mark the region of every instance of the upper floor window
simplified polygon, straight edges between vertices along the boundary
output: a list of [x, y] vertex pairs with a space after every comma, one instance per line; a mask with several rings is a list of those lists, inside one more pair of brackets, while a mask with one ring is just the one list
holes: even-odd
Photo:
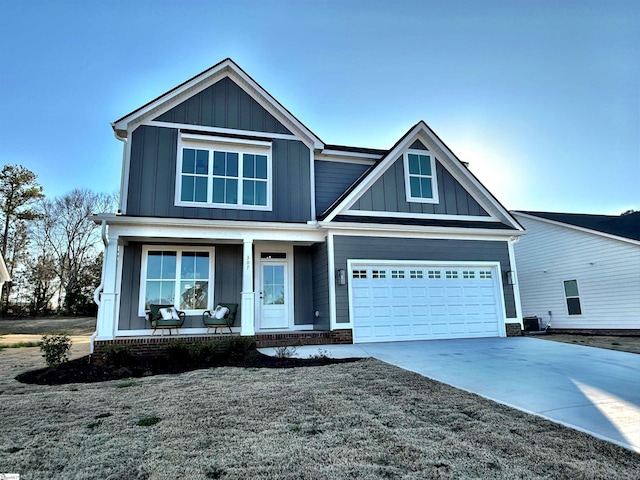
[[438, 203], [438, 196], [435, 163], [435, 159], [432, 153], [424, 150], [409, 150], [403, 154], [404, 160], [406, 198], [408, 202], [433, 203]]
[[178, 158], [178, 180], [176, 188], [176, 204], [182, 206], [196, 206], [261, 210], [271, 210], [271, 150], [269, 142], [240, 143], [234, 139], [223, 139], [214, 143], [211, 139], [203, 139], [199, 136], [189, 136], [183, 135]]

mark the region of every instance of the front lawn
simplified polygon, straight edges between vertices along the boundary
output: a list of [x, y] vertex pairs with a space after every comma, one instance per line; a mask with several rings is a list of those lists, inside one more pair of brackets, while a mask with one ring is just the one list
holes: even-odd
[[319, 367], [268, 369], [227, 367], [101, 383], [52, 386], [23, 385], [12, 378], [29, 363], [2, 368], [5, 351], [0, 352], [0, 472], [21, 473], [21, 479], [73, 478], [92, 479], [258, 479], [519, 478], [603, 478], [640, 478], [640, 456], [625, 449], [534, 416], [517, 411], [373, 359]]

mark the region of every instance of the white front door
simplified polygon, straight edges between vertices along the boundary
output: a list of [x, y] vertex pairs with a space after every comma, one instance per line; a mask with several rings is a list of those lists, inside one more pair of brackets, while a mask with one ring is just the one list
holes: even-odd
[[259, 329], [285, 329], [289, 328], [289, 306], [290, 302], [288, 284], [288, 264], [286, 260], [281, 261], [269, 259], [262, 259], [260, 263], [259, 308]]

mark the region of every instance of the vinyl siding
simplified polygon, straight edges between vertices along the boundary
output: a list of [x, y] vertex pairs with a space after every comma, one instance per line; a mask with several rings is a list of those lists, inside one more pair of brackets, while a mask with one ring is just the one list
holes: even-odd
[[314, 162], [315, 168], [315, 180], [316, 212], [320, 215], [330, 206], [366, 171], [371, 167], [365, 164], [325, 161], [317, 160]]
[[382, 212], [395, 212], [429, 214], [485, 216], [490, 216], [452, 175], [436, 160], [436, 175], [438, 190], [439, 202], [435, 204], [411, 202], [406, 202], [406, 194], [403, 159], [401, 155], [389, 168], [355, 203], [350, 209], [355, 210], [360, 210]]
[[252, 131], [286, 134], [292, 133], [263, 107], [229, 78], [225, 78], [181, 103], [170, 110], [155, 118], [155, 120], [166, 122]]
[[311, 210], [309, 150], [301, 141], [274, 139], [272, 145], [272, 211], [258, 211], [233, 209], [175, 206], [176, 170], [178, 131], [170, 128], [147, 126], [140, 126], [133, 132], [132, 139], [127, 207], [126, 215], [158, 217], [258, 221], [295, 222], [306, 222], [311, 220]]
[[[119, 330], [135, 330], [148, 329], [149, 325], [145, 318], [138, 315], [142, 258], [142, 244], [133, 242], [124, 247], [123, 260]], [[214, 303], [238, 303], [241, 307], [242, 267], [242, 245], [215, 245]], [[203, 328], [202, 315], [187, 316], [183, 328]], [[241, 317], [241, 311], [239, 310], [236, 320], [235, 325], [240, 327]], [[216, 305], [209, 305], [210, 309]]]
[[[437, 239], [392, 238], [376, 237], [345, 236], [334, 236], [335, 269], [347, 269], [347, 259], [376, 260], [404, 260], [427, 261], [500, 261], [501, 273], [510, 270], [508, 246], [506, 241], [445, 240]], [[336, 317], [337, 323], [348, 323], [349, 319], [347, 285], [341, 286], [336, 284]], [[503, 281], [504, 303], [507, 318], [515, 318], [516, 314], [513, 287]]]
[[[527, 235], [514, 245], [523, 316], [539, 316], [546, 322], [551, 321], [552, 328], [601, 329], [640, 329], [640, 246], [523, 217], [517, 216], [517, 220], [527, 229]], [[582, 315], [568, 316], [563, 281], [576, 279], [578, 283]]]

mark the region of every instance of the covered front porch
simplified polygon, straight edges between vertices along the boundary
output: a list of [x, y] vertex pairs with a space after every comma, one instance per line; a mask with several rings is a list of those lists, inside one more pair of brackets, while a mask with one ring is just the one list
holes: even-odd
[[[274, 339], [273, 335], [293, 335], [305, 332], [330, 332], [329, 314], [327, 249], [323, 232], [312, 225], [278, 224], [263, 228], [248, 230], [235, 222], [205, 222], [201, 225], [161, 223], [156, 219], [134, 222], [131, 218], [114, 216], [102, 223], [106, 247], [97, 326], [92, 342], [105, 342], [152, 337], [153, 330], [145, 316], [150, 304], [171, 304], [185, 313], [185, 321], [177, 333], [173, 329], [171, 337], [186, 338], [209, 335], [201, 317], [204, 311], [214, 309], [218, 303], [237, 303], [239, 307], [231, 332], [238, 335], [254, 337], [265, 341]], [[159, 331], [153, 337], [161, 337]]]

